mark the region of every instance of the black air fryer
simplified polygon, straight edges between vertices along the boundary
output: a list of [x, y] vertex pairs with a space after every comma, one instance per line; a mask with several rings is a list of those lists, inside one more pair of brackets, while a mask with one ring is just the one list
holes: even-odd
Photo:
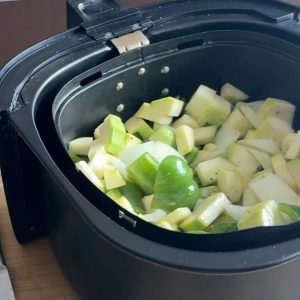
[[[199, 0], [167, 1], [135, 9], [123, 9], [113, 2], [69, 1], [70, 25], [77, 26], [30, 48], [9, 62], [0, 73], [0, 106], [1, 170], [9, 209], [16, 236], [22, 244], [44, 234], [48, 234], [60, 265], [72, 284], [83, 299], [126, 300], [167, 300], [171, 299], [206, 300], [300, 300], [300, 222], [278, 227], [253, 229], [223, 234], [192, 235], [168, 231], [152, 225], [125, 211], [94, 187], [81, 173], [77, 172], [66, 151], [68, 142], [75, 137], [87, 135], [110, 113], [117, 114], [124, 120], [134, 113], [143, 101], [158, 98], [167, 93], [189, 99], [196, 88], [203, 83], [217, 90], [226, 82], [230, 82], [244, 90], [255, 100], [272, 96], [289, 100], [297, 105], [296, 128], [300, 128], [299, 116], [300, 108], [300, 41], [299, 8], [278, 2], [257, 0]], [[121, 103], [125, 107], [121, 113], [116, 110]], [[170, 72], [161, 72], [167, 66]]]

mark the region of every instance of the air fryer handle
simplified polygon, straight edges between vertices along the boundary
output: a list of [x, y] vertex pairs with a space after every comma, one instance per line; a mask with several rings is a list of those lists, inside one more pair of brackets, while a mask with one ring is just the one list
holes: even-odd
[[77, 26], [84, 22], [93, 20], [97, 18], [101, 15], [113, 11], [118, 11], [124, 9], [125, 7], [120, 0], [67, 0], [67, 22], [68, 28], [76, 27]]

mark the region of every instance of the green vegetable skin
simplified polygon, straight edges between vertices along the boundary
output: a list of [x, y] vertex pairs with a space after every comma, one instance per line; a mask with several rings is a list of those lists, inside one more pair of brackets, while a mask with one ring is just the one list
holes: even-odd
[[127, 167], [127, 171], [129, 176], [132, 180], [134, 182], [141, 188], [146, 195], [152, 194], [153, 192], [154, 184], [158, 167], [158, 163], [157, 162], [150, 154], [146, 152], [133, 162]]
[[284, 213], [290, 217], [292, 221], [299, 221], [300, 219], [300, 206], [291, 205], [284, 203], [279, 203], [278, 206], [279, 212], [280, 210], [283, 214]]
[[182, 207], [186, 207], [193, 208], [195, 204], [199, 197], [199, 189], [196, 183], [193, 179], [193, 174], [190, 168], [184, 160], [176, 156], [168, 156], [163, 160], [159, 166], [154, 186], [154, 193], [153, 200], [151, 204], [151, 208], [158, 209], [162, 209], [166, 211], [166, 212], [170, 212], [177, 208]]
[[[96, 129], [93, 137], [79, 137], [69, 143], [69, 154], [79, 170], [97, 187], [123, 208], [162, 228], [196, 234], [207, 233], [222, 233], [262, 226], [282, 225], [300, 220], [300, 130], [296, 134], [292, 126], [296, 107], [287, 101], [276, 99], [244, 103], [248, 96], [237, 88], [227, 83], [221, 89], [221, 98], [214, 89], [201, 85], [183, 109], [184, 103], [174, 98], [169, 97], [143, 104], [137, 112], [123, 124], [122, 120], [116, 115], [108, 115]], [[161, 215], [161, 220], [155, 222], [152, 215]], [[94, 154], [99, 161], [96, 170], [93, 158]], [[119, 185], [115, 174], [122, 178], [123, 182]], [[104, 179], [100, 171], [107, 170]], [[159, 147], [154, 147], [154, 143], [160, 143]], [[107, 172], [113, 168], [116, 172]]]

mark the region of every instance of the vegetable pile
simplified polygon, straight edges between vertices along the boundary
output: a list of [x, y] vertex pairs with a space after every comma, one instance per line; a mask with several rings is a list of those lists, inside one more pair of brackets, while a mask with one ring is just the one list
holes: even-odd
[[69, 153], [77, 168], [99, 189], [124, 209], [148, 222], [169, 230], [191, 233], [222, 233], [262, 226], [285, 225], [300, 219], [300, 131], [296, 132], [292, 126], [296, 107], [287, 101], [271, 98], [261, 101], [244, 102], [250, 98], [242, 91], [227, 82], [221, 89], [220, 95], [214, 90], [201, 84], [187, 104], [180, 100], [172, 97], [167, 97], [147, 103], [143, 103], [136, 113], [124, 123], [118, 116], [111, 114], [94, 130], [94, 137], [79, 137], [69, 142]]

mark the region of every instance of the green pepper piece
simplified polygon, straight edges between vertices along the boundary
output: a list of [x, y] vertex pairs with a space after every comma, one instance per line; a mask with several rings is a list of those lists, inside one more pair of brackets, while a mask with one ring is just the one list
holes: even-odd
[[139, 213], [144, 214], [145, 214], [145, 210], [144, 206], [142, 202], [142, 198], [144, 195], [140, 188], [135, 184], [131, 182], [127, 182], [125, 186], [120, 187], [119, 190], [122, 195], [126, 197], [131, 204], [134, 210]]
[[284, 203], [279, 203], [278, 206], [279, 211], [286, 214], [290, 217], [292, 221], [299, 221], [300, 219], [300, 206], [291, 205]]
[[153, 158], [154, 157], [147, 152], [146, 152], [130, 164], [127, 168], [128, 175], [132, 180], [133, 182], [137, 184], [146, 195], [149, 195], [153, 193], [153, 191], [156, 175], [158, 168], [158, 162]]
[[160, 164], [158, 169], [156, 178], [154, 186], [154, 193], [153, 200], [151, 204], [151, 208], [157, 209], [159, 208], [164, 210], [170, 212], [177, 208], [182, 207], [186, 207], [193, 208], [196, 202], [199, 198], [199, 189], [196, 183], [193, 179], [193, 173], [191, 169], [184, 160], [176, 156], [171, 155], [166, 157]]

